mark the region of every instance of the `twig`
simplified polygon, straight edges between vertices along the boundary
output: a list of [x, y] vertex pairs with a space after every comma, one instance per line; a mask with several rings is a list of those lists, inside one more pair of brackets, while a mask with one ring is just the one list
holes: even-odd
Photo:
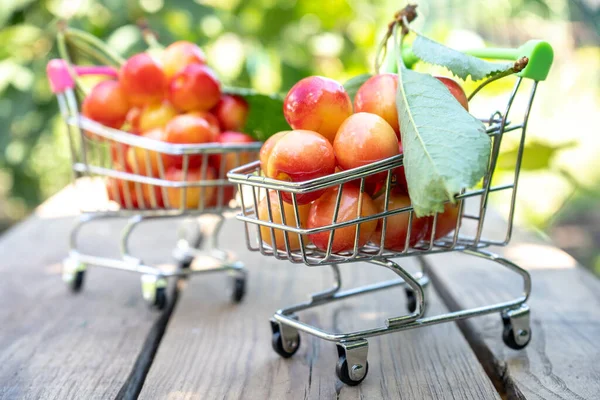
[[151, 29], [146, 19], [141, 18], [137, 21], [137, 25], [140, 30], [142, 34], [143, 39], [147, 45], [151, 49], [164, 49], [164, 47], [158, 40], [158, 35], [155, 31]]
[[490, 83], [507, 76], [517, 73], [521, 72], [527, 65], [529, 60], [527, 57], [522, 57], [516, 61], [512, 67], [508, 69], [489, 78], [478, 86], [468, 97], [468, 102], [484, 87]]
[[395, 25], [399, 25], [402, 26], [402, 32], [404, 36], [409, 30], [408, 24], [414, 20], [417, 16], [416, 9], [418, 5], [410, 4], [405, 7], [394, 14], [394, 20], [389, 23], [387, 31], [379, 45], [376, 53], [375, 62], [375, 72], [379, 73], [381, 65], [387, 53], [387, 42], [392, 37]]

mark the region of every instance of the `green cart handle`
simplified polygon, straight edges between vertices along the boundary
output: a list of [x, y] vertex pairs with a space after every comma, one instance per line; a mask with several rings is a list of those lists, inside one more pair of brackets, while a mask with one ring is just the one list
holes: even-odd
[[[554, 55], [552, 46], [547, 42], [539, 40], [530, 40], [518, 48], [485, 48], [469, 50], [464, 51], [464, 53], [480, 58], [499, 60], [515, 61], [524, 56], [529, 58], [527, 66], [522, 71], [517, 74], [518, 76], [531, 79], [537, 81], [542, 81], [546, 79], [553, 61]], [[412, 51], [411, 47], [405, 47], [402, 52], [403, 59], [407, 66], [410, 67], [420, 60]]]

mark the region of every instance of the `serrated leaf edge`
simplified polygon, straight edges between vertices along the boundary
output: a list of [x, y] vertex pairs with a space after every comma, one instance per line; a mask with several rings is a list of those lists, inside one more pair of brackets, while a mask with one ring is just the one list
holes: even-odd
[[[498, 69], [492, 71], [478, 79], [475, 79], [472, 73], [467, 73], [464, 77], [452, 70], [451, 68], [444, 64], [426, 60], [416, 53], [413, 46], [413, 51], [416, 56], [422, 61], [429, 64], [439, 66], [445, 68], [455, 76], [464, 81], [470, 76], [473, 81], [479, 81], [493, 76], [506, 71], [513, 67], [513, 63], [498, 63], [486, 62], [490, 65], [498, 65]], [[416, 37], [428, 40], [440, 46], [445, 47], [450, 50], [455, 51], [461, 53], [467, 57], [471, 57], [478, 58], [459, 51], [429, 38], [413, 30], [412, 31], [418, 36]]]

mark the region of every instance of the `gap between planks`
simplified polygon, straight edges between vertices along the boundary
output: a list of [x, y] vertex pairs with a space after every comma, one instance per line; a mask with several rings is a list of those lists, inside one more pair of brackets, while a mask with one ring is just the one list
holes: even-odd
[[[458, 327], [472, 349], [475, 355], [493, 384], [495, 388], [503, 399], [525, 399], [525, 397], [512, 378], [507, 372], [507, 366], [502, 362], [498, 360], [490, 349], [485, 343], [480, 334], [473, 325], [474, 321], [468, 318], [455, 321]], [[428, 260], [424, 259], [425, 266], [424, 270], [430, 278], [432, 285], [449, 311], [458, 311], [463, 309], [451, 292], [448, 287], [441, 282], [435, 273], [433, 268]]]
[[168, 303], [164, 310], [161, 311], [161, 315], [154, 323], [149, 331], [147, 336], [128, 376], [115, 398], [117, 400], [124, 400], [137, 399], [142, 388], [168, 324], [178, 300], [182, 278], [174, 278], [169, 281], [167, 295]]

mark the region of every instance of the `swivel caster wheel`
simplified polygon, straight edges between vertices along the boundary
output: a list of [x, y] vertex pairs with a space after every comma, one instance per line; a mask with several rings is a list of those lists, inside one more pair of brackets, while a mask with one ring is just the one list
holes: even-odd
[[84, 263], [78, 262], [75, 258], [69, 257], [63, 261], [63, 266], [62, 275], [63, 281], [67, 284], [71, 291], [75, 293], [80, 291], [83, 286], [85, 276], [86, 266]]
[[368, 344], [366, 340], [361, 340], [354, 342], [337, 344], [338, 356], [339, 356], [336, 368], [336, 374], [343, 383], [350, 386], [355, 386], [360, 384], [366, 377], [368, 373], [369, 367], [367, 359], [368, 348]]
[[193, 257], [188, 257], [184, 259], [179, 261], [179, 267], [182, 269], [189, 269], [193, 261]]
[[[271, 321], [272, 335], [272, 344], [273, 350], [283, 358], [290, 358], [296, 353], [300, 346], [300, 335], [295, 329], [285, 326], [281, 326], [277, 321]], [[285, 333], [285, 338], [282, 332], [282, 327]]]
[[[407, 300], [407, 308], [408, 312], [412, 313], [416, 311], [417, 305], [417, 299], [415, 293], [412, 289], [406, 287], [405, 292]], [[428, 302], [424, 301], [424, 314], [427, 310], [427, 303]]]
[[160, 310], [164, 309], [167, 303], [167, 299], [166, 290], [165, 288], [157, 288], [156, 290], [154, 303], [153, 305], [156, 309]]
[[246, 291], [246, 276], [244, 275], [242, 276], [236, 276], [232, 277], [232, 289], [231, 298], [234, 303], [238, 303], [241, 302], [245, 295]]
[[163, 277], [152, 275], [142, 275], [141, 279], [142, 281], [142, 290], [143, 296], [146, 301], [150, 306], [160, 310], [164, 309], [167, 304], [167, 296], [166, 292], [167, 282], [165, 278]]
[[520, 350], [526, 347], [531, 340], [532, 335], [532, 331], [530, 326], [529, 307], [524, 304], [518, 309], [514, 310], [510, 310], [502, 314], [503, 326], [502, 338], [505, 345], [514, 350]]

